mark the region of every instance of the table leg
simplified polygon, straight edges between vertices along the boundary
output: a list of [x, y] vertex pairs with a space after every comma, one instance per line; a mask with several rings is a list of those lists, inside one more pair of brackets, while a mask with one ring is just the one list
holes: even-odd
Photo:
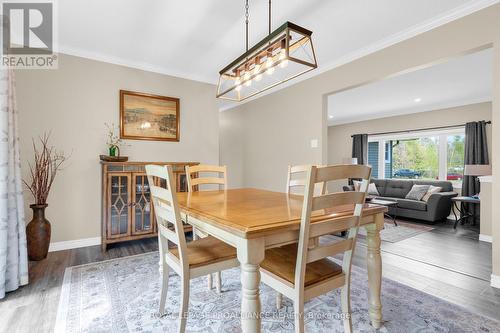
[[259, 285], [260, 283], [260, 264], [264, 258], [265, 244], [263, 239], [245, 239], [238, 245], [237, 252], [237, 256], [241, 266], [242, 301], [241, 308], [241, 324], [243, 333], [257, 333], [261, 332], [261, 309]]
[[382, 265], [380, 247], [381, 246], [380, 231], [383, 227], [384, 223], [384, 217], [383, 213], [380, 213], [375, 216], [375, 223], [364, 225], [367, 232], [367, 265], [369, 289], [369, 315], [373, 326], [377, 329], [382, 326], [382, 316], [381, 293]]
[[453, 213], [455, 218], [454, 229], [456, 229], [457, 225], [459, 220], [456, 213], [456, 210], [459, 210], [456, 202], [453, 202]]

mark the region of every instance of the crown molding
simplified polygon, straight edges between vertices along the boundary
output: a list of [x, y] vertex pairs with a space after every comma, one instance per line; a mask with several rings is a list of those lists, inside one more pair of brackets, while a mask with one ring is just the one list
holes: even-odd
[[205, 77], [191, 74], [169, 68], [151, 65], [147, 63], [131, 61], [120, 57], [116, 57], [70, 47], [59, 45], [58, 53], [84, 58], [101, 62], [122, 66], [140, 70], [189, 80], [213, 85], [217, 84], [212, 79]]
[[400, 116], [405, 116], [418, 113], [432, 112], [433, 111], [449, 109], [471, 105], [491, 102], [493, 97], [489, 96], [490, 97], [482, 97], [459, 100], [448, 102], [438, 103], [426, 106], [412, 107], [402, 109], [398, 109], [380, 113], [357, 116], [349, 117], [345, 117], [340, 120], [328, 120], [328, 126], [337, 126], [342, 125], [377, 119]]
[[500, 3], [500, 0], [481, 0], [465, 4], [431, 19], [380, 40], [365, 47], [357, 50], [339, 59], [320, 66], [314, 70], [260, 94], [257, 96], [248, 99], [235, 105], [231, 104], [226, 106], [222, 106], [219, 110], [226, 111], [286, 88], [308, 79], [319, 75], [323, 73], [351, 62], [414, 37], [456, 20], [493, 5]]

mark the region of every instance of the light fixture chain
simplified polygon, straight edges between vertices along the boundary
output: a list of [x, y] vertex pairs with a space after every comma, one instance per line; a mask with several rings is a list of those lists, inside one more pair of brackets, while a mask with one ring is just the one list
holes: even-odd
[[271, 6], [272, 8], [271, 0], [269, 0], [269, 22], [268, 33], [270, 36], [271, 32], [271, 18], [272, 20], [271, 11]]
[[248, 51], [249, 47], [249, 41], [248, 43], [249, 35], [248, 31], [249, 21], [249, 0], [246, 0], [245, 9], [245, 15], [246, 33], [246, 51]]

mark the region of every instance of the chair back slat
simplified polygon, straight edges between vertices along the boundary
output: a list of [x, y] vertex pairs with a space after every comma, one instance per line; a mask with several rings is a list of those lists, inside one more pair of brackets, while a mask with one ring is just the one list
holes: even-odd
[[155, 198], [159, 200], [167, 203], [171, 203], [172, 199], [172, 195], [171, 191], [168, 190], [159, 186], [154, 185], [150, 185], [150, 187], [151, 195], [155, 197]]
[[173, 231], [166, 227], [162, 224], [158, 224], [158, 229], [161, 235], [170, 241], [176, 244], [178, 243], [178, 241], [177, 234]]
[[[225, 190], [227, 189], [227, 166], [203, 165], [197, 165], [195, 166], [186, 166], [186, 177], [188, 185], [188, 191], [191, 192], [199, 190], [199, 185], [217, 185]], [[209, 176], [203, 175], [208, 173], [213, 174]], [[212, 175], [215, 173], [217, 176]]]
[[312, 238], [321, 236], [340, 232], [348, 230], [356, 226], [358, 222], [358, 217], [350, 215], [347, 216], [319, 222], [311, 223], [310, 226], [309, 236]]
[[[329, 257], [342, 252], [344, 253], [343, 264], [343, 270], [347, 277], [350, 273], [352, 254], [362, 213], [371, 172], [371, 167], [363, 165], [337, 165], [323, 167], [309, 166], [306, 173], [305, 191], [302, 210], [295, 276], [295, 286], [304, 286], [305, 270], [308, 263]], [[315, 183], [327, 183], [331, 181], [346, 180], [353, 178], [362, 179], [359, 191], [339, 193], [324, 194], [320, 196], [314, 196]], [[311, 222], [312, 213], [321, 210], [330, 210], [335, 211], [335, 207], [351, 205], [353, 209], [340, 217], [334, 217], [329, 220]], [[347, 239], [328, 244], [310, 248], [311, 239], [322, 235], [349, 230]]]
[[352, 205], [364, 203], [365, 198], [365, 194], [362, 192], [349, 191], [351, 192], [340, 192], [332, 193], [313, 198], [312, 211], [321, 210], [343, 205]]
[[[303, 195], [305, 189], [306, 183], [306, 173], [310, 165], [295, 165], [293, 166], [288, 166], [287, 182], [286, 187], [286, 193], [300, 194]], [[315, 191], [314, 193], [318, 195], [326, 193], [326, 184], [323, 182], [319, 182], [321, 183], [315, 184]]]
[[320, 168], [322, 167], [317, 168], [317, 173], [315, 179], [316, 182], [326, 182], [340, 180], [356, 178], [361, 179], [369, 179], [371, 172], [371, 168], [364, 165], [335, 165], [331, 166]]
[[[160, 247], [162, 255], [168, 252], [168, 240], [177, 245], [179, 252], [180, 261], [184, 269], [188, 269], [189, 266], [185, 236], [176, 194], [176, 186], [171, 165], [162, 166], [158, 165], [146, 165], [145, 167], [148, 178], [155, 215], [158, 226]], [[161, 180], [165, 180], [166, 188], [160, 187]], [[174, 231], [170, 230], [169, 224], [172, 224]]]
[[307, 259], [306, 258], [307, 263], [313, 262], [322, 259], [326, 257], [331, 257], [344, 252], [351, 249], [353, 243], [353, 239], [349, 238], [344, 240], [336, 242], [332, 244], [326, 245], [319, 245], [315, 247], [308, 250]]
[[197, 178], [191, 179], [191, 185], [193, 186], [203, 184], [217, 184], [224, 185], [225, 183], [224, 179], [215, 177], [207, 177], [205, 178]]

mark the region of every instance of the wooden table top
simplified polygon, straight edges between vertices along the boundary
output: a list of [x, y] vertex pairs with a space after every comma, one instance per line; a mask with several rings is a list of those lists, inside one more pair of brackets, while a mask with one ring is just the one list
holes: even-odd
[[[284, 229], [290, 230], [299, 229], [303, 200], [303, 196], [249, 188], [214, 191], [182, 192], [177, 194], [179, 206], [183, 212], [200, 220], [217, 226], [241, 237], [248, 238], [256, 234]], [[312, 222], [344, 216], [352, 213], [353, 205], [337, 207], [333, 210], [314, 212]], [[365, 204], [363, 216], [373, 215], [378, 213], [387, 211], [387, 207], [370, 204]]]

